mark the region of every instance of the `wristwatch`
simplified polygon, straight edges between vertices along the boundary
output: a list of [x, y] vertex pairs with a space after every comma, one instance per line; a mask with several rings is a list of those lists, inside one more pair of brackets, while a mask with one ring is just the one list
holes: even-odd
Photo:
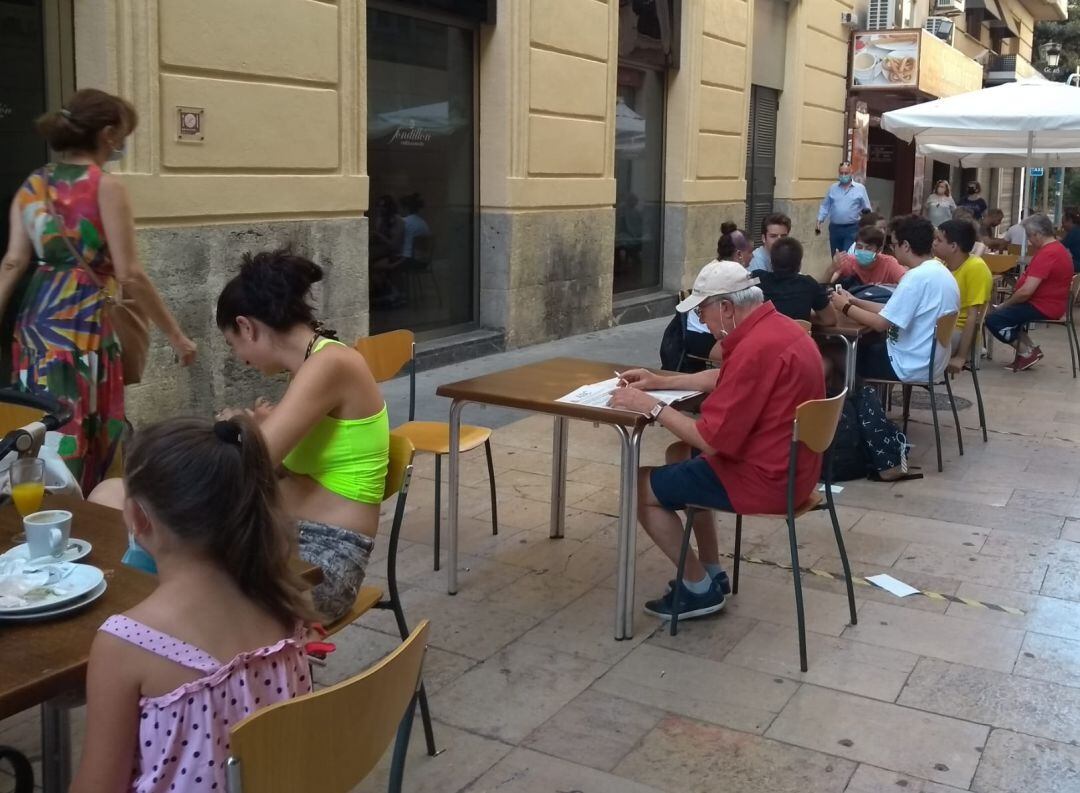
[[841, 313], [848, 317], [850, 309], [853, 307], [853, 302], [849, 302], [842, 308]]
[[657, 420], [664, 409], [667, 405], [664, 403], [657, 403], [650, 411], [648, 414], [649, 421], [653, 422]]

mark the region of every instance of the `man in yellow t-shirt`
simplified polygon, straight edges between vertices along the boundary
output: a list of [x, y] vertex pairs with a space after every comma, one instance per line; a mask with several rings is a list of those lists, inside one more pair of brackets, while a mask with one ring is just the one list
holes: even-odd
[[977, 312], [988, 304], [992, 292], [993, 276], [982, 257], [969, 255], [977, 238], [975, 224], [964, 220], [950, 220], [941, 224], [935, 234], [933, 253], [954, 274], [960, 293], [960, 307], [952, 341], [952, 357], [948, 365], [948, 372], [955, 373], [961, 371], [969, 359], [971, 347], [976, 342]]

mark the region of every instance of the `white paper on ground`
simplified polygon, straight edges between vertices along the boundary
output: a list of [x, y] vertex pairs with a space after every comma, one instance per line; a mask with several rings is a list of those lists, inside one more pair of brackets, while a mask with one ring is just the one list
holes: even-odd
[[919, 593], [919, 590], [893, 577], [886, 574], [881, 574], [873, 576], [867, 576], [866, 580], [898, 597], [905, 597], [910, 595]]
[[[590, 407], [608, 408], [608, 402], [618, 386], [619, 378], [612, 378], [596, 383], [584, 385], [555, 401]], [[700, 391], [664, 390], [651, 390], [647, 392], [662, 403], [668, 404], [700, 394]]]
[[[834, 494], [838, 494], [843, 492], [844, 487], [839, 485], [833, 484], [831, 489]], [[821, 483], [818, 488], [818, 492], [825, 493], [825, 487], [824, 483]]]

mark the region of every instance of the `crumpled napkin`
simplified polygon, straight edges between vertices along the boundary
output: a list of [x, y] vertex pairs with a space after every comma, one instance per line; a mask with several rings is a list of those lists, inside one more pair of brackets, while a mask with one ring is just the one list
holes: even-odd
[[75, 569], [72, 563], [30, 564], [26, 559], [0, 559], [0, 609], [9, 608], [19, 608], [30, 606], [48, 596], [50, 593], [63, 594], [65, 590], [59, 583]]

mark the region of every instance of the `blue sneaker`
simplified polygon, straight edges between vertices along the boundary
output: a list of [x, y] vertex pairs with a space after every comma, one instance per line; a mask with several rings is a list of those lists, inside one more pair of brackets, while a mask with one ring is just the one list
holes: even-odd
[[[713, 581], [716, 583], [722, 594], [726, 596], [731, 594], [732, 589], [729, 577], [726, 571], [722, 570], [713, 577]], [[674, 578], [668, 582], [666, 592], [669, 593], [674, 587]]]
[[[679, 616], [680, 620], [704, 616], [718, 612], [725, 607], [725, 598], [715, 579], [707, 592], [702, 594], [696, 594], [692, 592], [683, 584], [680, 588]], [[673, 592], [669, 592], [661, 598], [647, 602], [644, 606], [644, 611], [663, 620], [670, 620], [673, 610]]]

